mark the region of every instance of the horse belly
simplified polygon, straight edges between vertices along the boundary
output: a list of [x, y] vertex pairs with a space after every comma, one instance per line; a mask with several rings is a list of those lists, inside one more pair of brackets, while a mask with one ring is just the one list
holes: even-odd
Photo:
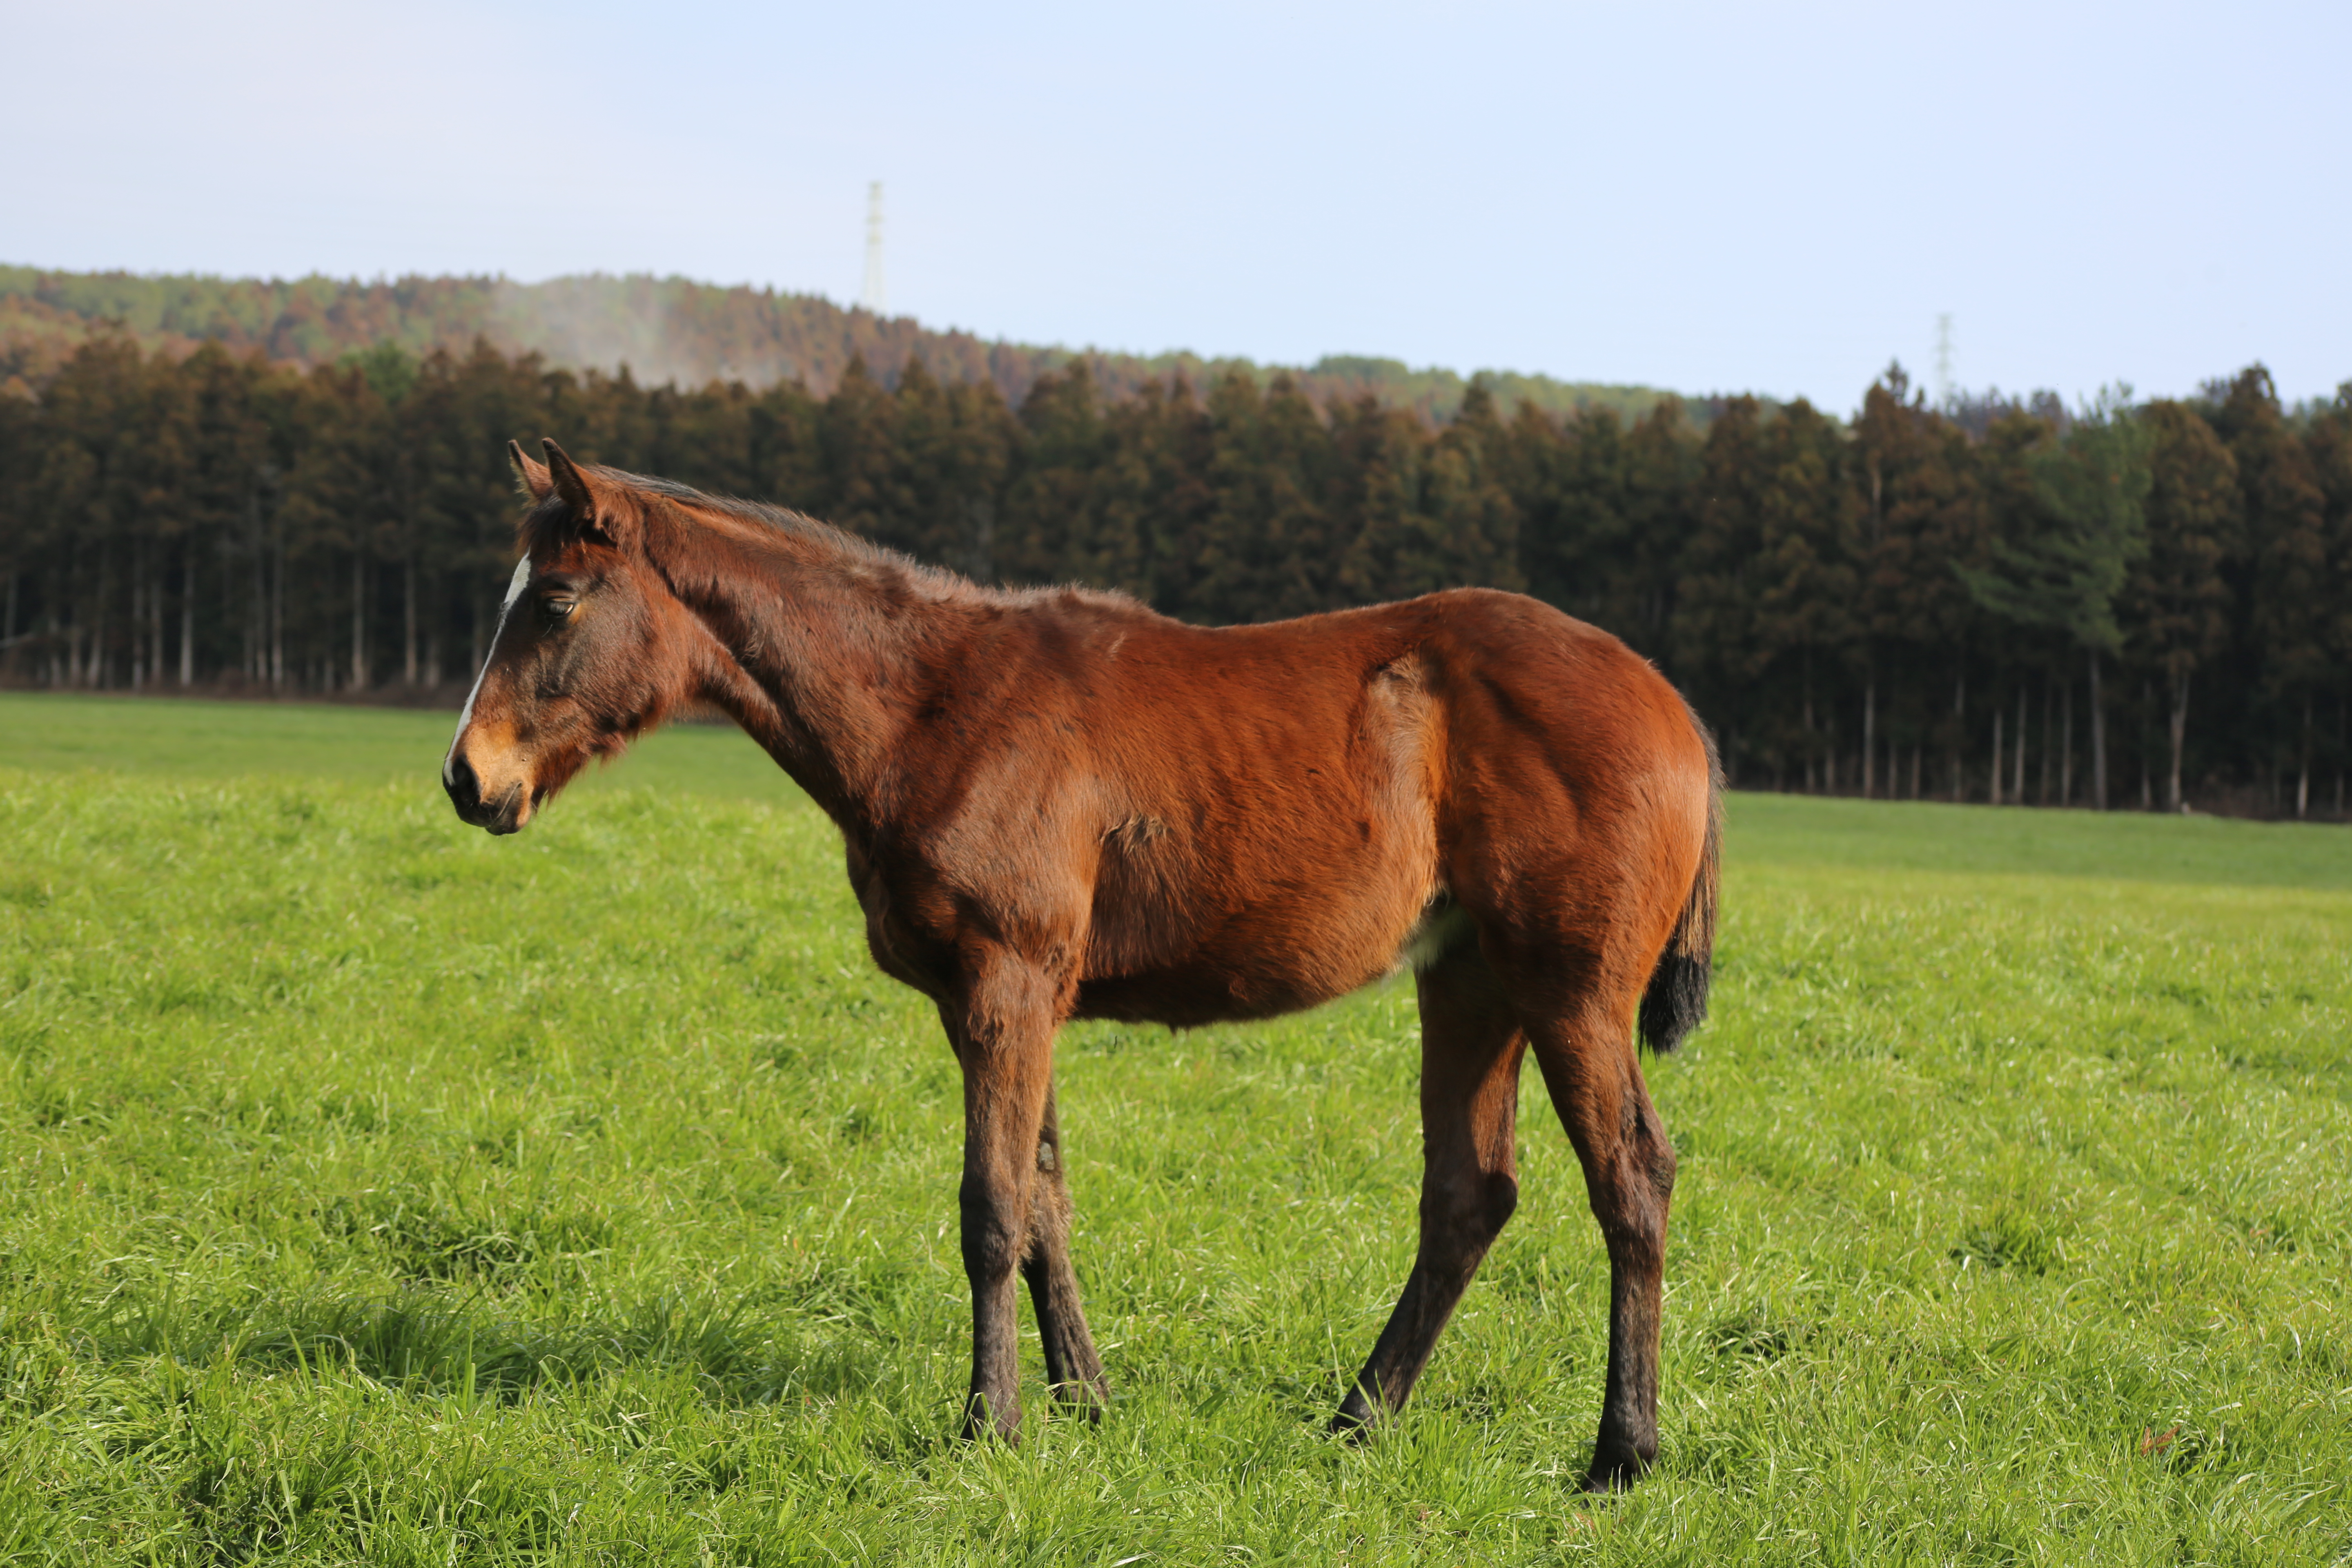
[[[1190, 898], [1149, 878], [1114, 877], [1098, 889], [1090, 960], [1077, 1002], [1080, 1015], [1184, 1026], [1268, 1016], [1311, 1007], [1352, 991], [1398, 968], [1439, 890], [1433, 832], [1419, 824], [1395, 824], [1388, 833], [1323, 837], [1315, 842], [1267, 846], [1265, 856], [1234, 855], [1213, 868], [1243, 884], [1243, 897]], [[1248, 877], [1253, 863], [1276, 874]]]
[[1169, 748], [1172, 757], [1124, 781], [1114, 829], [1103, 837], [1080, 1009], [1091, 1014], [1183, 1025], [1271, 1016], [1321, 1004], [1395, 969], [1416, 925], [1440, 891], [1433, 772], [1439, 717], [1419, 656], [1407, 653], [1339, 671], [1287, 665], [1282, 702], [1187, 708], [1190, 742]]

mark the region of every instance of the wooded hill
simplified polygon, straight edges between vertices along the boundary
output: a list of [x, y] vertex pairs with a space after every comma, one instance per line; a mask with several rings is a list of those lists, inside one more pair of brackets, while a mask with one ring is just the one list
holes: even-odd
[[[536, 353], [552, 368], [629, 374], [640, 386], [740, 382], [755, 390], [792, 381], [828, 396], [855, 358], [889, 388], [910, 360], [944, 384], [988, 381], [1015, 407], [1042, 377], [1084, 359], [1097, 385], [1114, 397], [1181, 374], [1199, 387], [1235, 371], [1265, 384], [1280, 373], [1318, 404], [1366, 395], [1437, 420], [1453, 416], [1469, 383], [1452, 370], [1412, 370], [1392, 359], [1330, 355], [1310, 367], [1286, 369], [1179, 353], [1147, 356], [1009, 343], [842, 306], [817, 296], [709, 285], [677, 278], [583, 276], [525, 285], [499, 278], [415, 277], [369, 283], [313, 276], [293, 280], [49, 271], [0, 265], [0, 386], [36, 387], [94, 333], [118, 329], [148, 350], [184, 355], [204, 342], [310, 369], [388, 342], [420, 358], [440, 349], [464, 355], [478, 338], [505, 353]], [[1482, 377], [1507, 411], [1525, 402], [1559, 416], [1597, 406], [1636, 419], [1675, 395], [1645, 387], [1565, 383], [1541, 376], [1487, 371]], [[1707, 405], [1686, 411], [1703, 424]]]

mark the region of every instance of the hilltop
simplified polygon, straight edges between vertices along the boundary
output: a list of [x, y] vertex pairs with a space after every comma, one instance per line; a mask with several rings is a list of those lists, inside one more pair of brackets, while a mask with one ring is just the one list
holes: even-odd
[[[1318, 404], [1365, 394], [1441, 420], [1454, 413], [1471, 379], [1448, 369], [1412, 369], [1395, 359], [1329, 355], [1308, 366], [1280, 366], [1177, 353], [1146, 355], [1013, 343], [839, 305], [820, 296], [643, 275], [565, 277], [530, 285], [499, 277], [412, 277], [372, 282], [312, 276], [289, 280], [47, 270], [0, 264], [0, 384], [38, 385], [79, 343], [116, 325], [147, 348], [186, 353], [204, 342], [299, 365], [324, 364], [385, 342], [416, 353], [467, 351], [478, 337], [507, 353], [535, 353], [555, 367], [628, 374], [643, 384], [741, 382], [755, 388], [794, 380], [826, 396], [853, 359], [861, 357], [887, 385], [912, 357], [943, 383], [991, 382], [1016, 406], [1039, 378], [1078, 357], [1091, 361], [1098, 385], [1113, 398], [1181, 373], [1198, 385], [1234, 369], [1264, 382], [1286, 370]], [[1633, 420], [1677, 395], [1643, 386], [1561, 382], [1547, 376], [1478, 372], [1507, 407], [1530, 402], [1556, 415], [1597, 405]]]

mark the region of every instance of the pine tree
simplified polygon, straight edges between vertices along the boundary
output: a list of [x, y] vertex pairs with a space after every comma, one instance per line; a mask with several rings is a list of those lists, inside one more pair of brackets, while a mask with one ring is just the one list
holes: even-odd
[[1334, 513], [1335, 468], [1332, 440], [1313, 405], [1287, 377], [1277, 377], [1263, 395], [1247, 376], [1236, 371], [1218, 380], [1207, 402], [1213, 445], [1208, 477], [1214, 496], [1203, 535], [1199, 574], [1187, 612], [1210, 620], [1262, 621], [1311, 613], [1345, 602], [1335, 581], [1339, 552]]
[[1977, 600], [1991, 612], [2017, 623], [2061, 629], [2084, 657], [2088, 672], [2095, 805], [2104, 811], [2109, 804], [2101, 661], [2121, 647], [2122, 637], [2114, 610], [2133, 563], [2147, 551], [2145, 504], [2149, 483], [2147, 431], [2127, 403], [2127, 391], [2106, 393], [2083, 409], [2060, 444], [2028, 453], [2034, 499], [2048, 525], [2038, 536], [2000, 543], [1989, 568], [1958, 567], [1958, 574]]
[[2147, 552], [2134, 565], [2124, 592], [2121, 620], [2135, 656], [2161, 679], [2166, 696], [2169, 764], [2165, 796], [2166, 810], [2181, 810], [2183, 769], [2192, 681], [2197, 670], [2228, 646], [2231, 592], [2221, 568], [2241, 544], [2242, 526], [2234, 461], [2206, 421], [2186, 405], [2168, 400], [2150, 403], [2139, 414], [2149, 433], [2150, 486], [2147, 506]]
[[2210, 420], [2235, 458], [2252, 572], [2251, 593], [2260, 613], [2247, 616], [2263, 691], [2276, 716], [2273, 733], [2286, 742], [2268, 761], [2292, 761], [2296, 777], [2295, 815], [2307, 812], [2313, 755], [2315, 706], [2333, 673], [2325, 635], [2328, 570], [2325, 499], [2305, 447], [2290, 430], [2268, 369], [2256, 363], [2234, 377]]
[[1339, 563], [1336, 585], [1355, 602], [1394, 600], [1465, 584], [1517, 588], [1517, 508], [1497, 472], [1508, 459], [1508, 444], [1488, 389], [1474, 383], [1459, 418], [1433, 440], [1415, 416], [1362, 398], [1334, 420], [1333, 441], [1344, 497], [1339, 509], [1354, 521], [1354, 534]]
[[[1875, 794], [1883, 713], [1906, 715], [1916, 743], [1935, 731], [1950, 757], [1956, 798], [1967, 739], [1963, 722], [1969, 658], [1980, 615], [1954, 569], [1985, 565], [1990, 544], [1989, 519], [1963, 433], [1925, 405], [1898, 363], [1871, 386], [1853, 428], [1853, 477], [1858, 521], [1855, 649], [1862, 677], [1863, 789]], [[1887, 767], [1888, 794], [1894, 794], [1894, 763]], [[1948, 720], [1939, 697], [1952, 692]], [[1895, 755], [1893, 735], [1886, 736], [1886, 756]]]
[[1773, 654], [1758, 624], [1764, 528], [1760, 502], [1769, 468], [1762, 406], [1753, 396], [1730, 398], [1711, 423], [1702, 451], [1693, 531], [1679, 566], [1679, 593], [1671, 627], [1676, 665], [1699, 697], [1701, 710], [1724, 716], [1723, 747], [1727, 766], [1737, 781], [1748, 752], [1758, 753], [1781, 783], [1791, 750], [1785, 722], [1761, 701], [1761, 683]]
[[2352, 765], [2352, 381], [2340, 385], [2334, 399], [2314, 414], [2304, 438], [2311, 467], [2325, 499], [2328, 570], [2325, 586], [2324, 637], [2332, 667], [2333, 732], [2328, 738], [2335, 774], [2334, 812], [2341, 819], [2346, 814], [2347, 765]]

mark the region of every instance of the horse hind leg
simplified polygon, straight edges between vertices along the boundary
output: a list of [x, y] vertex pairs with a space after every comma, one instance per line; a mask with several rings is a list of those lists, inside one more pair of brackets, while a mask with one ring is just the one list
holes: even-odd
[[1517, 1079], [1525, 1046], [1517, 1016], [1474, 941], [1458, 944], [1417, 974], [1423, 1047], [1422, 1092], [1424, 1173], [1417, 1258], [1392, 1315], [1332, 1423], [1334, 1431], [1366, 1430], [1403, 1407], [1443, 1330], [1489, 1247], [1516, 1208], [1517, 1188], [1515, 1144]]
[[1107, 1379], [1083, 1310], [1069, 1250], [1073, 1209], [1059, 1139], [1055, 1096], [1049, 1086], [1040, 1131], [1025, 1253], [1022, 1267], [1039, 1328], [1048, 1384], [1058, 1400], [1097, 1420], [1108, 1397]]
[[1633, 998], [1601, 996], [1594, 988], [1570, 1008], [1540, 1012], [1525, 1006], [1530, 1040], [1556, 1110], [1580, 1156], [1592, 1211], [1602, 1231], [1611, 1264], [1610, 1348], [1601, 1416], [1586, 1489], [1612, 1490], [1627, 1486], [1654, 1461], [1658, 1446], [1656, 1414], [1664, 1252], [1676, 1159], [1647, 1093], [1633, 1041]]

